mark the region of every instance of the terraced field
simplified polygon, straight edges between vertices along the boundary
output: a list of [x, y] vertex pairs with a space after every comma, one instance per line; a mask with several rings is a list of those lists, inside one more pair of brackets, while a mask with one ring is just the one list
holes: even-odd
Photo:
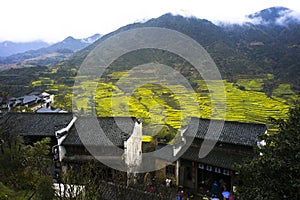
[[[163, 79], [159, 84], [155, 82], [146, 83], [134, 88], [128, 93], [128, 86], [124, 90], [124, 85], [134, 85], [136, 80], [128, 75], [124, 72], [115, 72], [108, 75], [109, 79], [104, 79], [90, 80], [86, 77], [76, 77], [82, 81], [80, 86], [74, 88], [59, 84], [50, 85], [54, 82], [48, 79], [42, 79], [32, 83], [36, 85], [41, 84], [48, 85], [49, 91], [53, 91], [59, 94], [64, 94], [56, 96], [56, 106], [62, 107], [67, 109], [71, 109], [73, 94], [72, 96], [73, 89], [78, 91], [74, 97], [73, 108], [85, 113], [93, 113], [93, 109], [98, 116], [133, 116], [139, 118], [143, 118], [144, 124], [150, 130], [155, 130], [159, 127], [167, 127], [175, 130], [186, 124], [191, 116], [206, 118], [222, 119], [224, 115], [226, 120], [248, 122], [269, 123], [269, 117], [278, 118], [286, 118], [289, 108], [294, 105], [291, 103], [298, 100], [297, 96], [290, 88], [289, 84], [281, 84], [273, 92], [272, 96], [267, 96], [262, 90], [265, 79], [261, 78], [255, 79], [240, 79], [235, 83], [225, 81], [221, 81], [224, 85], [226, 98], [222, 95], [219, 81], [194, 81], [194, 85], [195, 90], [189, 89], [179, 84], [172, 84], [164, 85]], [[120, 83], [118, 80], [123, 77], [127, 77]], [[151, 76], [154, 74], [149, 73], [145, 76]], [[223, 105], [225, 103], [226, 107], [226, 112]]]

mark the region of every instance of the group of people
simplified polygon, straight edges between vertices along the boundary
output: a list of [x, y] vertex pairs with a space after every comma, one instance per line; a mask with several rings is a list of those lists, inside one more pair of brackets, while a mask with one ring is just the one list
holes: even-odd
[[[207, 193], [205, 192], [204, 191], [204, 187], [200, 186], [200, 193], [204, 194], [205, 197], [207, 197], [207, 199], [216, 200], [233, 200], [235, 199], [233, 194], [234, 193], [230, 192], [230, 186], [228, 189], [227, 185], [223, 179], [218, 180], [220, 181], [214, 180], [212, 180], [211, 185], [211, 190], [209, 190], [209, 187], [205, 189], [207, 189]], [[185, 193], [182, 186], [180, 187], [179, 187], [177, 191], [176, 200], [190, 199], [191, 196], [190, 195]], [[166, 179], [166, 186], [169, 187], [169, 181], [170, 180]], [[211, 193], [211, 198], [209, 197], [210, 195]]]
[[184, 192], [185, 191], [182, 190], [178, 191], [176, 198], [176, 200], [183, 200], [184, 196]]
[[227, 187], [225, 182], [221, 179], [219, 182], [220, 185], [219, 186], [216, 180], [215, 180], [212, 185], [211, 191], [212, 195], [212, 199], [215, 200], [219, 200], [223, 199], [224, 200], [234, 200], [234, 197], [232, 193], [227, 190]]

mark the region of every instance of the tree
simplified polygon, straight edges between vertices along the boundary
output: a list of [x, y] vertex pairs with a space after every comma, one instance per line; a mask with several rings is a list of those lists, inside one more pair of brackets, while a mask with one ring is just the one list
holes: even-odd
[[[49, 175], [51, 162], [52, 162], [49, 155], [50, 151], [50, 138], [45, 138], [37, 142], [32, 145], [25, 145], [22, 137], [10, 133], [9, 127], [6, 120], [1, 118], [0, 121], [0, 149], [1, 147], [0, 156], [0, 179], [4, 186], [17, 192], [22, 191], [26, 191], [24, 196], [22, 198], [35, 196], [40, 199], [53, 199], [54, 192], [52, 188], [52, 177]], [[12, 196], [8, 196], [8, 198], [12, 198]]]
[[36, 195], [37, 199], [49, 200], [53, 200], [54, 198], [54, 191], [52, 185], [53, 185], [53, 181], [52, 177], [48, 176], [41, 176], [36, 185]]
[[278, 127], [278, 131], [275, 133], [265, 134], [259, 137], [266, 142], [261, 148], [257, 148], [257, 155], [255, 159], [246, 161], [246, 162], [238, 167], [242, 184], [238, 189], [238, 196], [242, 199], [300, 199], [300, 119], [300, 107], [298, 107], [291, 109], [287, 120], [273, 120]]
[[40, 199], [50, 199], [54, 196], [54, 191], [52, 188], [52, 177], [50, 176], [50, 172], [51, 160], [49, 155], [50, 151], [50, 138], [43, 138], [42, 140], [34, 143], [33, 146], [27, 144], [23, 149], [24, 156], [23, 165], [23, 169], [22, 173], [26, 180], [28, 189], [32, 190], [34, 194], [42, 198]]
[[14, 189], [21, 189], [24, 182], [20, 181], [24, 178], [22, 175], [22, 169], [23, 153], [21, 149], [23, 149], [22, 138], [20, 137], [16, 137], [14, 141], [7, 139], [6, 140], [1, 138], [2, 140], [0, 158], [0, 177], [2, 182], [7, 186]]
[[[68, 170], [67, 168], [67, 173], [62, 173], [60, 178], [61, 184], [60, 182], [58, 192], [60, 195], [60, 199], [68, 200], [69, 199], [75, 200], [90, 199], [101, 199], [120, 200], [118, 199], [127, 200], [135, 199], [152, 200], [162, 200], [171, 199], [172, 195], [172, 189], [166, 187], [164, 182], [160, 183], [156, 181], [155, 185], [152, 179], [150, 182], [155, 186], [153, 192], [146, 192], [144, 183], [145, 183], [144, 179], [138, 179], [138, 183], [135, 185], [131, 185], [129, 188], [126, 183], [126, 173], [118, 171], [111, 171], [113, 170], [96, 160], [92, 160], [84, 163], [76, 163], [70, 164]], [[68, 192], [64, 192], [64, 188], [68, 188]], [[81, 187], [84, 189], [77, 189]]]

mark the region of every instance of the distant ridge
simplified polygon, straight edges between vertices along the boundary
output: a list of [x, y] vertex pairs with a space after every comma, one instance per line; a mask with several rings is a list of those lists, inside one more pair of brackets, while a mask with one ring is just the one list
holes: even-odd
[[41, 48], [48, 47], [50, 44], [47, 43], [42, 41], [22, 42], [17, 42], [7, 41], [3, 41], [5, 42], [0, 42], [0, 57], [6, 57], [15, 54], [24, 52], [30, 50], [36, 50]]
[[[201, 44], [208, 52], [214, 60], [218, 67], [222, 75], [225, 79], [234, 80], [237, 76], [252, 77], [270, 74], [274, 75], [277, 82], [291, 83], [294, 89], [300, 92], [300, 39], [300, 26], [299, 19], [295, 17], [290, 9], [281, 7], [272, 7], [258, 12], [249, 16], [253, 18], [259, 18], [265, 20], [261, 23], [232, 24], [228, 26], [221, 25], [217, 25], [207, 20], [193, 17], [185, 17], [169, 13], [142, 23], [133, 23], [120, 28], [119, 29], [104, 36], [91, 45], [74, 54], [70, 59], [59, 65], [65, 69], [74, 66], [80, 66], [80, 64], [90, 51], [105, 39], [120, 32], [140, 27], [160, 27], [167, 28], [178, 31], [187, 35]], [[139, 63], [136, 59], [132, 63], [125, 59], [118, 65], [130, 66]], [[278, 19], [282, 19], [284, 15], [289, 25], [277, 24]], [[190, 72], [186, 71], [187, 75]]]
[[15, 67], [16, 63], [20, 67], [24, 66], [45, 65], [51, 65], [59, 62], [63, 60], [68, 57], [75, 52], [91, 44], [100, 38], [101, 36], [100, 34], [96, 34], [90, 37], [81, 39], [76, 39], [70, 36], [64, 39], [63, 41], [34, 50], [29, 50], [22, 53], [14, 54], [7, 57], [0, 58], [0, 71], [1, 69], [1, 65], [9, 66]]

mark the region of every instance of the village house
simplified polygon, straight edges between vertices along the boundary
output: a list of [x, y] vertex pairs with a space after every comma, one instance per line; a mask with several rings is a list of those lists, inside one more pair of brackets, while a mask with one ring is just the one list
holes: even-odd
[[[129, 117], [100, 117], [94, 118], [86, 116], [74, 117], [73, 119], [67, 127], [56, 132], [56, 136], [58, 138], [58, 154], [59, 152], [58, 160], [63, 173], [67, 171], [68, 167], [72, 165], [77, 165], [83, 162], [94, 160], [95, 158], [99, 158], [107, 164], [112, 162], [114, 166], [118, 165], [118, 168], [128, 172], [128, 174], [132, 173], [131, 167], [138, 166], [142, 159], [142, 122], [136, 119]], [[111, 174], [111, 179], [113, 179], [115, 174], [118, 171], [108, 168], [108, 173]], [[99, 128], [96, 126], [100, 126], [105, 136], [101, 135], [95, 131]], [[84, 132], [84, 135], [80, 135], [79, 132]], [[94, 123], [93, 119], [96, 119], [96, 123]]]
[[[52, 171], [53, 175], [61, 173], [66, 173], [69, 167], [88, 161], [95, 160], [94, 156], [102, 156], [101, 160], [106, 159], [107, 162], [118, 159], [120, 167], [125, 171], [131, 167], [138, 166], [142, 159], [142, 122], [132, 117], [96, 117], [98, 125], [91, 122], [92, 117], [84, 116], [76, 116], [71, 113], [32, 113], [28, 112], [20, 113], [14, 113], [12, 112], [7, 114], [2, 118], [9, 127], [10, 133], [23, 136], [26, 144], [31, 144], [46, 137], [51, 138], [51, 144], [53, 161]], [[101, 136], [96, 132], [97, 128], [99, 125], [105, 134], [105, 136]], [[107, 171], [111, 174], [112, 179], [116, 171], [107, 167]], [[86, 136], [86, 142], [77, 131], [83, 131]], [[90, 149], [96, 149], [97, 155], [89, 153]], [[128, 170], [129, 175], [135, 170]], [[109, 152], [111, 155], [104, 155], [105, 153]]]
[[[72, 119], [74, 115], [67, 113], [40, 113], [24, 112], [20, 113], [14, 112], [9, 112], [0, 119], [4, 122], [8, 129], [10, 134], [19, 135], [23, 137], [25, 144], [32, 144], [43, 139], [47, 137], [51, 139], [50, 143], [50, 147], [54, 147], [57, 143], [57, 139], [55, 135], [55, 132], [62, 129], [68, 125]], [[51, 172], [53, 176], [60, 171], [56, 166], [54, 161], [51, 166]], [[51, 152], [48, 153], [53, 156]]]
[[[206, 119], [192, 118], [188, 125], [181, 130], [182, 140], [180, 144], [168, 145], [169, 156], [159, 156], [160, 159], [171, 162], [178, 153], [181, 157], [163, 169], [163, 176], [169, 179], [174, 180], [174, 184], [186, 188], [195, 193], [203, 193], [210, 194], [213, 182], [216, 181], [219, 186], [225, 184], [228, 191], [232, 191], [238, 184], [238, 175], [234, 166], [239, 163], [248, 158], [253, 158], [254, 154], [254, 148], [258, 142], [257, 136], [260, 134], [265, 134], [267, 130], [266, 125], [262, 124], [215, 120]], [[217, 125], [221, 123], [224, 124], [219, 136], [214, 139], [205, 139], [216, 143], [210, 152], [203, 158], [199, 157], [199, 152], [207, 133], [211, 121]], [[184, 145], [190, 140], [192, 140], [191, 144], [188, 148], [184, 148]]]
[[[72, 113], [10, 113], [4, 116], [8, 121], [12, 133], [22, 135], [27, 143], [33, 142], [50, 136], [54, 163], [53, 165], [54, 173], [62, 173], [67, 172], [68, 167], [89, 161], [95, 159], [94, 157], [100, 156], [106, 161], [120, 159], [120, 165], [132, 170], [127, 171], [129, 175], [142, 161], [142, 125], [141, 121], [130, 117], [99, 117], [77, 116]], [[262, 124], [192, 118], [188, 125], [182, 128], [180, 137], [178, 137], [173, 145], [159, 144], [156, 148], [165, 148], [163, 154], [156, 154], [157, 161], [154, 165], [162, 162], [169, 163], [165, 168], [158, 170], [156, 174], [163, 178], [172, 180], [172, 185], [181, 186], [187, 188], [196, 193], [210, 193], [212, 183], [215, 181], [219, 184], [226, 184], [227, 190], [231, 192], [238, 183], [238, 175], [235, 169], [234, 165], [254, 156], [254, 147], [258, 144], [257, 135], [266, 133], [267, 129], [266, 125]], [[214, 138], [206, 137], [210, 122], [224, 125], [218, 137]], [[205, 140], [211, 140], [215, 144], [211, 151], [204, 157], [199, 157], [199, 152], [201, 147]], [[97, 128], [94, 122], [95, 119], [105, 134], [101, 136], [96, 132]], [[108, 167], [109, 173], [112, 179], [118, 171], [113, 170]], [[104, 147], [114, 154], [108, 154], [104, 155], [103, 149], [98, 146]], [[185, 147], [188, 142], [192, 143], [189, 147]], [[85, 132], [84, 137], [78, 133]], [[90, 151], [98, 153], [91, 155]]]
[[19, 97], [13, 97], [9, 98], [7, 102], [3, 102], [5, 101], [0, 102], [1, 107], [1, 111], [6, 109], [9, 111], [19, 108], [23, 112], [27, 111], [24, 109], [26, 108], [32, 111], [36, 111], [38, 109], [42, 108], [50, 110], [54, 105], [54, 96], [55, 95], [44, 92], [41, 93], [37, 92], [33, 92], [29, 94]]
[[42, 138], [49, 137], [51, 138], [51, 145], [53, 146], [57, 144], [57, 139], [55, 136], [55, 132], [65, 127], [69, 124], [73, 117], [73, 115], [68, 113], [44, 113], [40, 114], [36, 113], [28, 112], [19, 113], [15, 112], [10, 112], [5, 115], [2, 118], [9, 127], [10, 134], [20, 135], [24, 137], [25, 143], [32, 143], [41, 140]]

